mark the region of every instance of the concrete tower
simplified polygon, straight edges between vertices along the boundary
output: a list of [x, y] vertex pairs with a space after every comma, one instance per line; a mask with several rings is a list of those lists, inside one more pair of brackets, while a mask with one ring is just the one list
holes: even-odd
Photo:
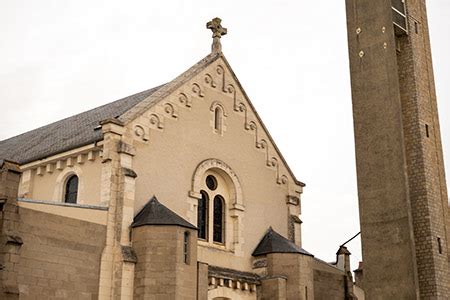
[[450, 284], [448, 248], [448, 202], [433, 73], [425, 0], [389, 0], [346, 0], [347, 10], [349, 50], [351, 74], [360, 213], [364, 267], [364, 287], [368, 299], [450, 299]]

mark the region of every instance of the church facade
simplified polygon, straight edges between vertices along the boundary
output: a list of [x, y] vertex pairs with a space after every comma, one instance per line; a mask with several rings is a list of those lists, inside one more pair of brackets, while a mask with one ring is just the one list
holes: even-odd
[[304, 184], [295, 177], [247, 96], [221, 50], [220, 37], [227, 32], [216, 18], [206, 26], [214, 31], [212, 52], [174, 80], [168, 83], [0, 142], [0, 229], [1, 299], [281, 299], [364, 299], [362, 290], [354, 285], [349, 263], [349, 251], [340, 246], [335, 264], [323, 262], [301, 247], [301, 197]]

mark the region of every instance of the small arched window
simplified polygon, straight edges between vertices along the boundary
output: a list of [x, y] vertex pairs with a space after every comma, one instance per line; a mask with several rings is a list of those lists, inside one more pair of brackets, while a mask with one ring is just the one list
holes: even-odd
[[197, 223], [198, 231], [198, 238], [200, 239], [207, 240], [208, 238], [208, 205], [209, 199], [208, 195], [205, 191], [201, 191], [201, 197], [198, 202], [197, 213], [198, 219]]
[[65, 187], [65, 191], [64, 202], [67, 203], [77, 203], [78, 185], [78, 176], [74, 175], [70, 176], [72, 177], [69, 177], [66, 183]]
[[213, 241], [219, 243], [224, 243], [224, 211], [224, 200], [222, 196], [218, 195], [217, 194], [214, 198], [214, 209], [213, 222], [214, 220], [213, 229]]
[[221, 132], [222, 128], [222, 116], [223, 114], [221, 109], [218, 105], [215, 109], [214, 114], [214, 129], [219, 132]]

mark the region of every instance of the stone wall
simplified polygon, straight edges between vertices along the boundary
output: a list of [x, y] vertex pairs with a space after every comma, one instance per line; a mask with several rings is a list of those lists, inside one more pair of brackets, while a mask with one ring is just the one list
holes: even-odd
[[27, 209], [19, 208], [20, 221], [19, 234], [23, 241], [17, 266], [20, 295], [20, 299], [49, 299], [56, 298], [79, 299], [92, 299], [98, 297], [98, 290], [100, 259], [105, 240], [105, 226], [49, 214]]
[[0, 299], [18, 299], [19, 295], [19, 289], [17, 279], [17, 268], [20, 256], [20, 249], [23, 243], [17, 231], [19, 222], [17, 202], [17, 197], [20, 174], [18, 165], [0, 159]]
[[310, 256], [294, 253], [275, 253], [267, 255], [267, 271], [269, 276], [283, 276], [287, 278], [286, 283], [286, 299], [307, 299], [308, 293], [312, 293], [313, 289], [312, 257]]
[[258, 294], [258, 300], [283, 300], [287, 299], [286, 296], [286, 278], [281, 276], [277, 277], [273, 277], [262, 280], [260, 288]]
[[345, 276], [321, 270], [314, 270], [314, 300], [326, 300], [330, 299], [337, 300], [342, 299], [342, 300], [346, 299], [345, 296], [345, 282], [344, 277]]
[[368, 298], [416, 298], [441, 297], [445, 299], [450, 296], [450, 279], [446, 246], [439, 251], [439, 243], [446, 245], [447, 192], [446, 188], [436, 99], [431, 58], [425, 0], [406, 1], [409, 32], [400, 36], [394, 32], [391, 1], [347, 0], [348, 38], [352, 86], [353, 108], [362, 246], [364, 265], [364, 283]]
[[[408, 35], [397, 37], [397, 58], [399, 73], [402, 110], [403, 129], [405, 142], [409, 189], [417, 262], [418, 278], [421, 297], [450, 297], [450, 278], [446, 246], [446, 218], [448, 202], [443, 162], [443, 158], [432, 65], [430, 44], [426, 11], [424, 0], [407, 1], [408, 21], [410, 30]], [[441, 251], [438, 249], [441, 242]]]
[[[197, 232], [193, 230], [177, 226], [164, 226], [144, 226], [133, 228], [132, 238], [133, 242], [133, 247], [137, 257], [137, 263], [135, 267], [134, 292], [134, 299], [196, 299], [197, 295]], [[188, 263], [184, 263], [183, 246], [184, 234], [187, 230], [190, 234], [190, 242]]]

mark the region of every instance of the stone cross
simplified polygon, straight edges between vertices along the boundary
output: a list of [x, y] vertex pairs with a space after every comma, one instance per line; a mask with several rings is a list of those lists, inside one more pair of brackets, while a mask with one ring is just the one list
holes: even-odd
[[207, 29], [211, 29], [213, 33], [212, 38], [213, 36], [212, 52], [221, 52], [221, 46], [220, 39], [222, 36], [227, 34], [227, 29], [221, 26], [221, 21], [223, 21], [219, 18], [217, 17], [210, 21], [206, 24]]

